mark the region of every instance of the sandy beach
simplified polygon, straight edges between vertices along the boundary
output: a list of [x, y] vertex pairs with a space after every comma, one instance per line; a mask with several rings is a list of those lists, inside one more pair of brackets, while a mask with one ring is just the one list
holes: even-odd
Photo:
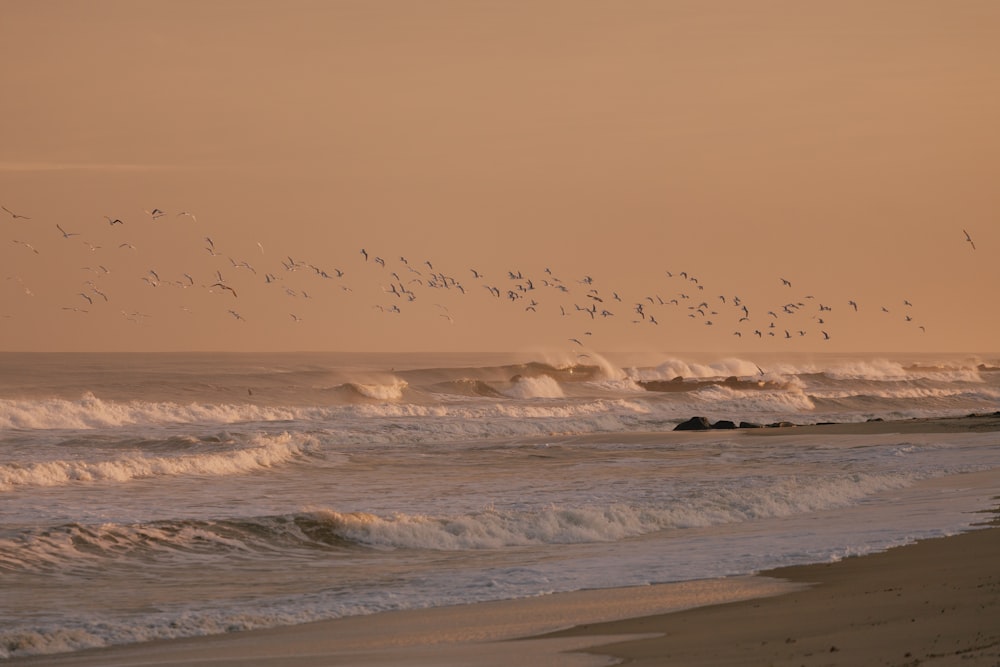
[[651, 638], [607, 645], [595, 650], [636, 665], [1000, 665], [1000, 570], [996, 569], [1000, 551], [1000, 530], [984, 529], [944, 538], [927, 540], [881, 553], [833, 563], [777, 569], [763, 575], [810, 584], [808, 588], [776, 597], [696, 609], [685, 612], [579, 627], [553, 635], [558, 637], [612, 634], [656, 634]]
[[[301, 667], [327, 665], [509, 665], [515, 663], [575, 666], [622, 664], [649, 665], [1000, 665], [1000, 534], [994, 505], [974, 519], [974, 530], [837, 562], [777, 569], [754, 576], [626, 589], [584, 591], [513, 601], [376, 614], [266, 630], [162, 641], [10, 660], [11, 665], [78, 667], [141, 665], [251, 665], [259, 667]], [[931, 432], [941, 429], [1000, 431], [1000, 416], [994, 414], [959, 418], [794, 427], [764, 431], [776, 434], [817, 430], [861, 434], [897, 429]]]

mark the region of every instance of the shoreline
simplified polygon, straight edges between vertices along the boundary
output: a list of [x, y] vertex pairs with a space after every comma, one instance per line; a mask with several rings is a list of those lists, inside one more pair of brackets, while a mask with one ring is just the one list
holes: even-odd
[[1000, 431], [1000, 411], [990, 413], [981, 413], [949, 417], [918, 417], [894, 420], [872, 420], [861, 422], [832, 422], [747, 429], [740, 430], [755, 435], [770, 435], [818, 434], [835, 435], [843, 434], [854, 435], [900, 433], [947, 433]]
[[645, 638], [612, 642], [585, 650], [634, 666], [673, 664], [695, 667], [713, 665], [927, 665], [1000, 665], [1000, 573], [995, 564], [1000, 561], [1000, 521], [995, 507], [988, 525], [952, 536], [923, 540], [883, 552], [841, 560], [835, 563], [794, 566], [767, 571], [759, 575], [805, 584], [807, 588], [777, 596], [601, 624], [586, 625], [546, 635], [550, 637], [645, 634]]
[[[308, 667], [324, 665], [403, 665], [503, 667], [518, 663], [579, 667], [619, 664], [662, 665], [667, 660], [686, 665], [786, 664], [790, 665], [925, 664], [1000, 665], [1000, 569], [997, 495], [981, 521], [958, 535], [930, 539], [832, 563], [793, 566], [740, 577], [629, 588], [581, 591], [505, 601], [382, 613], [220, 635], [162, 640], [0, 660], [0, 664], [46, 667], [203, 666], [233, 664], [261, 667]], [[745, 431], [753, 435], [925, 433], [1000, 431], [1000, 412], [985, 415], [801, 426]]]

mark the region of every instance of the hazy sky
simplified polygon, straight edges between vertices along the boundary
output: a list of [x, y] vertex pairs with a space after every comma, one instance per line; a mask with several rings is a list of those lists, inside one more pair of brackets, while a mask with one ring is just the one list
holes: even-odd
[[783, 351], [998, 351], [1000, 268], [1000, 4], [994, 0], [876, 1], [661, 0], [656, 2], [514, 1], [1, 0], [0, 91], [0, 350], [428, 350], [699, 351], [741, 354]]

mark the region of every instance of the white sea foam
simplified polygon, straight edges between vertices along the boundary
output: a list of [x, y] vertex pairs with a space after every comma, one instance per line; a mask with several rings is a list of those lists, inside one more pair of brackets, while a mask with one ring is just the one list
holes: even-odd
[[348, 540], [379, 547], [441, 550], [448, 551], [548, 544], [574, 544], [592, 542], [611, 542], [665, 530], [708, 526], [843, 507], [876, 493], [909, 485], [922, 476], [910, 473], [889, 474], [871, 473], [818, 479], [810, 476], [783, 478], [747, 485], [742, 484], [720, 489], [711, 497], [685, 499], [664, 507], [631, 505], [616, 503], [605, 506], [569, 508], [550, 507], [539, 511], [502, 511], [491, 509], [476, 514], [440, 517], [399, 513], [387, 517], [363, 512], [343, 513], [326, 509], [313, 512], [317, 520], [327, 522], [335, 533]]
[[699, 401], [712, 405], [725, 405], [726, 409], [736, 414], [778, 413], [808, 413], [815, 408], [814, 402], [808, 395], [801, 391], [777, 390], [742, 390], [720, 385], [712, 385], [698, 390], [691, 395]]
[[501, 392], [508, 396], [519, 399], [540, 398], [564, 398], [565, 394], [557, 381], [549, 376], [542, 375], [534, 377], [521, 377], [509, 388]]
[[373, 399], [387, 401], [397, 401], [402, 399], [404, 390], [409, 386], [405, 380], [396, 379], [395, 381], [388, 383], [353, 383], [352, 386], [362, 395]]
[[751, 361], [734, 358], [729, 358], [709, 363], [701, 363], [676, 359], [667, 360], [652, 368], [635, 368], [630, 370], [629, 375], [641, 381], [662, 380], [671, 380], [677, 377], [703, 379], [733, 377], [755, 377], [759, 375], [760, 370], [757, 364]]
[[211, 404], [133, 401], [124, 402], [103, 400], [88, 392], [78, 400], [51, 398], [36, 400], [12, 399], [0, 399], [0, 429], [96, 429], [138, 424], [201, 423], [225, 424], [252, 421], [280, 421], [294, 418], [297, 412], [295, 408], [272, 407], [249, 404]]
[[276, 466], [300, 456], [311, 448], [312, 437], [304, 435], [291, 435], [287, 433], [277, 436], [255, 436], [247, 446], [229, 451], [175, 456], [151, 456], [138, 453], [127, 454], [119, 458], [103, 460], [57, 460], [29, 463], [0, 465], [0, 491], [8, 491], [19, 486], [56, 486], [79, 482], [122, 482], [134, 479], [158, 476], [195, 475], [209, 475], [216, 476], [241, 474], [254, 470]]

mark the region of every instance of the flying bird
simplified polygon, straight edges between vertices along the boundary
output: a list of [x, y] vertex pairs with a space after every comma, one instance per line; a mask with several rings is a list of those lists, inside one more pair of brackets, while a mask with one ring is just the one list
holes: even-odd
[[80, 234], [77, 233], [67, 232], [57, 223], [56, 225], [57, 229], [62, 233], [63, 238], [68, 238], [72, 236], [76, 236]]
[[963, 232], [965, 236], [965, 240], [970, 244], [973, 250], [977, 249], [976, 248], [975, 244], [971, 237], [967, 231], [963, 229]]
[[5, 212], [12, 216], [12, 219], [17, 219], [19, 218], [29, 220], [32, 218], [22, 215], [15, 213], [6, 207], [4, 206], [0, 206]]
[[31, 244], [27, 242], [14, 239], [12, 242], [23, 246], [31, 250], [35, 254], [40, 254], [38, 250], [34, 248]]
[[233, 294], [234, 298], [238, 298], [236, 291], [231, 287], [221, 282], [217, 282], [210, 286], [213, 287], [218, 287], [222, 289], [227, 290]]

